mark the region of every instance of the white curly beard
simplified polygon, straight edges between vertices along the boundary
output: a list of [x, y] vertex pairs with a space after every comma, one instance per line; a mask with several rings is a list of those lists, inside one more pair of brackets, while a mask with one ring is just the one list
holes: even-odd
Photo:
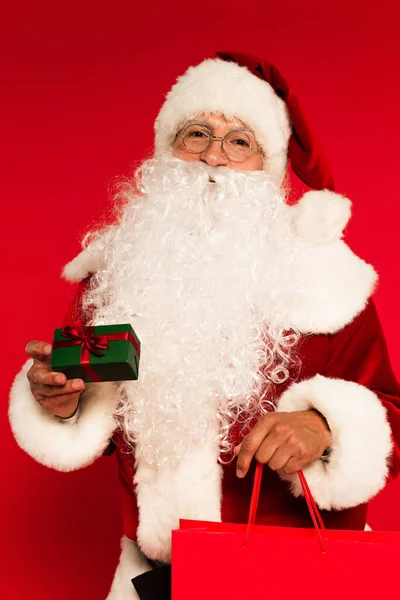
[[291, 293], [291, 273], [295, 265], [295, 250], [282, 195], [264, 172], [242, 172], [221, 168], [212, 169], [201, 162], [188, 163], [170, 157], [146, 161], [135, 179], [140, 183], [140, 194], [134, 184], [125, 184], [123, 191], [125, 202], [119, 224], [100, 233], [105, 266], [92, 277], [92, 284], [84, 299], [84, 307], [93, 311], [92, 324], [131, 323], [141, 341], [142, 349], [139, 380], [119, 384], [120, 403], [117, 413], [127, 438], [135, 447], [136, 456], [152, 465], [177, 464], [189, 445], [203, 440], [213, 430], [223, 453], [229, 450], [228, 432], [233, 423], [247, 421], [266, 410], [273, 400], [268, 393], [269, 383], [287, 380], [291, 348], [297, 340], [296, 332], [289, 335], [284, 331], [285, 304]]

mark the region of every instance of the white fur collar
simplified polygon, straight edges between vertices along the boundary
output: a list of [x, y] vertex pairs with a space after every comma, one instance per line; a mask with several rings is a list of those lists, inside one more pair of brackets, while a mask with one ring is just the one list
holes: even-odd
[[362, 312], [374, 290], [377, 280], [377, 275], [372, 266], [357, 257], [343, 241], [339, 240], [323, 246], [307, 245], [303, 242], [297, 272], [293, 280], [293, 286], [299, 290], [299, 294], [294, 294], [288, 313], [289, 318], [287, 325], [298, 330], [304, 334], [332, 334], [340, 330]]
[[[300, 292], [294, 294], [289, 306], [286, 328], [294, 328], [305, 334], [335, 333], [349, 323], [363, 310], [377, 283], [377, 275], [372, 266], [366, 263], [354, 254], [341, 238], [344, 229], [351, 215], [351, 201], [338, 194], [325, 190], [323, 191], [311, 191], [305, 194], [296, 206], [288, 208], [288, 216], [291, 221], [298, 252], [297, 268], [293, 277], [293, 289]], [[63, 268], [63, 276], [68, 280], [74, 282], [79, 281], [103, 266], [102, 238], [99, 238]]]

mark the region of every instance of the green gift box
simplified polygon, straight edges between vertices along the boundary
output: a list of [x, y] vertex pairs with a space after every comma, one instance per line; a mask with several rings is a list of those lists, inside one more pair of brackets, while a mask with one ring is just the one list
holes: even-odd
[[140, 342], [130, 324], [122, 324], [102, 326], [85, 326], [79, 321], [70, 326], [55, 329], [51, 362], [51, 367], [54, 371], [64, 373], [68, 379], [80, 378], [88, 382], [137, 380], [138, 376], [140, 349]]

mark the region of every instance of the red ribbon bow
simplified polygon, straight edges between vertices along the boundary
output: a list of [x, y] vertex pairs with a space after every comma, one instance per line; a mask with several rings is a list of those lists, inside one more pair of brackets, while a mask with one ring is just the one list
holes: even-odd
[[98, 356], [104, 356], [104, 353], [100, 351], [108, 349], [109, 343], [106, 335], [99, 336], [94, 334], [94, 326], [84, 326], [81, 321], [77, 321], [73, 326], [65, 326], [62, 330], [61, 335], [71, 340], [70, 345], [82, 345], [86, 347], [88, 351]]

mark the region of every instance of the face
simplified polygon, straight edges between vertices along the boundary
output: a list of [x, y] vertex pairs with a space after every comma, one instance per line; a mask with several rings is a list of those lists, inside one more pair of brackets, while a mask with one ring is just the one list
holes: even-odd
[[[263, 160], [262, 151], [258, 147], [254, 133], [241, 120], [237, 119], [228, 120], [224, 117], [212, 113], [208, 115], [203, 113], [187, 123], [178, 133], [173, 146], [173, 155], [185, 161], [201, 161], [213, 167], [222, 166], [238, 170], [244, 171], [263, 170]], [[212, 135], [224, 138], [230, 131], [238, 129], [247, 136], [250, 141], [252, 150], [244, 159], [239, 161], [230, 159], [223, 150], [221, 140], [212, 139], [211, 143], [207, 149], [200, 153], [194, 153], [189, 151], [184, 144], [180, 135], [184, 128], [190, 124], [199, 124], [203, 130], [207, 130]]]

